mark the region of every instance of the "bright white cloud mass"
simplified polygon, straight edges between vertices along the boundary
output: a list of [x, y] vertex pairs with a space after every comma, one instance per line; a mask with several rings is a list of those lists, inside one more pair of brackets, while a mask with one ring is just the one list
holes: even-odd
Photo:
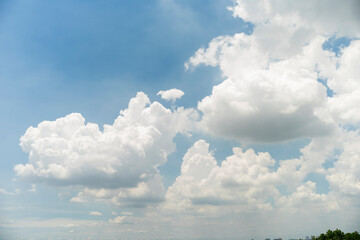
[[[301, 234], [316, 235], [330, 228], [339, 228], [349, 231], [359, 230], [360, 214], [360, 40], [360, 2], [356, 0], [342, 1], [322, 1], [238, 0], [228, 6], [229, 14], [255, 25], [250, 35], [242, 32], [218, 36], [199, 48], [185, 63], [185, 68], [194, 71], [205, 66], [216, 67], [221, 71], [223, 79], [213, 85], [209, 95], [193, 101], [195, 108], [179, 106], [166, 107], [165, 103], [153, 102], [144, 92], [138, 92], [129, 102], [112, 124], [101, 127], [85, 120], [81, 113], [72, 113], [51, 121], [42, 121], [37, 126], [29, 127], [20, 139], [20, 146], [27, 155], [29, 161], [15, 164], [14, 170], [17, 180], [32, 184], [32, 194], [38, 194], [38, 186], [45, 186], [67, 195], [66, 204], [80, 206], [96, 206], [86, 212], [90, 222], [73, 218], [75, 225], [66, 225], [77, 232], [84, 231], [88, 233], [101, 228], [104, 236], [140, 239], [219, 239], [258, 238], [283, 236], [301, 238]], [[298, 156], [287, 158], [276, 158], [270, 153], [271, 146], [285, 146], [298, 141], [305, 142], [298, 150]], [[174, 88], [166, 91], [155, 91], [163, 100], [174, 102], [185, 94], [182, 90]], [[172, 172], [172, 182], [164, 184], [164, 171], [175, 161], [182, 167], [176, 172]], [[216, 146], [219, 141], [233, 145], [232, 153], [223, 158], [216, 155], [223, 145]], [[340, 46], [338, 51], [325, 47], [332, 39], [347, 39], [348, 43]], [[191, 147], [176, 155], [181, 144], [179, 137]], [[36, 225], [37, 219], [31, 224], [25, 221], [12, 224], [18, 227], [25, 224]], [[267, 146], [269, 151], [256, 151], [256, 146]], [[0, 188], [2, 195], [14, 195], [11, 191]], [[109, 206], [109, 215], [98, 206]], [[61, 225], [72, 224], [71, 220], [61, 220]], [[180, 156], [176, 160], [169, 156]]]
[[192, 122], [197, 116], [196, 110], [180, 108], [173, 110], [167, 109], [157, 102], [151, 103], [148, 97], [140, 91], [136, 97], [130, 100], [128, 109], [121, 111], [119, 117], [115, 120], [113, 125], [104, 125], [104, 130], [100, 131], [98, 125], [90, 123], [85, 124], [85, 119], [78, 113], [70, 114], [53, 122], [44, 121], [35, 128], [31, 126], [20, 140], [21, 149], [29, 154], [29, 163], [16, 165], [14, 169], [17, 175], [30, 181], [43, 182], [53, 185], [79, 185], [85, 187], [84, 191], [79, 193], [72, 201], [79, 202], [86, 201], [86, 197], [101, 198], [108, 198], [119, 204], [125, 203], [134, 204], [138, 201], [146, 203], [161, 200], [164, 191], [157, 167], [165, 163], [168, 155], [173, 152], [175, 147], [172, 140], [177, 133], [185, 133], [192, 128]]
[[161, 95], [161, 98], [168, 101], [175, 101], [177, 99], [181, 98], [184, 94], [184, 92], [178, 89], [172, 89], [164, 91], [160, 91], [156, 94], [159, 95]]

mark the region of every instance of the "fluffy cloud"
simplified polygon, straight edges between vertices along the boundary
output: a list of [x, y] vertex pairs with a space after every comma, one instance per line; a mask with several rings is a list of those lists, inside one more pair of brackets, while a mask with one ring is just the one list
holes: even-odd
[[[331, 35], [353, 37], [358, 36], [360, 28], [358, 12], [360, 5], [357, 1], [349, 0], [346, 4], [334, 1], [330, 5], [321, 1], [287, 2], [275, 0], [263, 0], [256, 1], [238, 0], [233, 7], [229, 7], [235, 17], [239, 17], [256, 24], [251, 35], [240, 33], [229, 36], [220, 36], [213, 39], [206, 48], [200, 48], [185, 65], [187, 69], [202, 64], [219, 67], [225, 78], [223, 82], [213, 88], [212, 94], [199, 101], [198, 108], [203, 114], [201, 125], [205, 131], [216, 136], [248, 142], [276, 142], [299, 138], [324, 136], [329, 135], [336, 124], [355, 124], [359, 123], [358, 106], [360, 93], [359, 80], [359, 68], [355, 65], [359, 60], [359, 40], [353, 40], [349, 47], [343, 49], [339, 56], [323, 49], [323, 45]], [[327, 86], [335, 93], [334, 97], [327, 96]], [[321, 83], [318, 79], [323, 79], [325, 83]]]
[[251, 149], [244, 152], [241, 148], [233, 148], [234, 154], [222, 162], [220, 167], [209, 150], [209, 144], [203, 140], [199, 140], [185, 154], [181, 168], [181, 175], [177, 178], [175, 182], [168, 190], [166, 196], [169, 208], [188, 208], [194, 205], [211, 205], [215, 206], [222, 205], [231, 205], [246, 206], [247, 209], [252, 208], [271, 209], [271, 205], [266, 202], [266, 198], [278, 196], [279, 192], [273, 185], [281, 182], [271, 169], [274, 166], [275, 162], [268, 153], [261, 153], [257, 154]]
[[109, 189], [103, 188], [86, 188], [78, 193], [78, 194], [69, 201], [73, 202], [82, 203], [94, 200], [94, 199], [111, 203], [115, 205], [126, 207], [145, 207], [149, 204], [155, 204], [160, 202], [164, 200], [164, 195], [165, 191], [162, 183], [162, 179], [159, 175], [155, 175], [153, 179], [140, 183], [135, 187]]
[[[14, 169], [18, 177], [40, 182], [45, 182], [52, 185], [78, 185], [86, 187], [86, 190], [98, 192], [94, 196], [103, 190], [111, 192], [116, 191], [118, 199], [137, 198], [151, 194], [161, 194], [163, 190], [157, 167], [165, 163], [168, 155], [174, 150], [175, 146], [171, 139], [178, 133], [184, 133], [192, 127], [192, 122], [197, 115], [195, 111], [191, 109], [178, 108], [174, 110], [167, 109], [157, 102], [151, 103], [149, 99], [144, 93], [140, 92], [136, 97], [130, 100], [128, 108], [122, 111], [112, 125], [104, 125], [104, 130], [100, 131], [97, 124], [85, 123], [85, 119], [78, 113], [70, 114], [55, 121], [44, 121], [36, 127], [30, 127], [20, 139], [20, 145], [25, 152], [29, 154], [29, 162], [25, 164], [17, 164]], [[81, 193], [74, 201], [83, 201]]]
[[[169, 209], [187, 209], [201, 212], [205, 208], [220, 211], [250, 211], [256, 209], [294, 212], [303, 209], [310, 211], [332, 211], [340, 209], [342, 202], [347, 201], [349, 206], [354, 205], [351, 199], [356, 199], [360, 192], [360, 153], [358, 149], [360, 142], [360, 137], [358, 133], [339, 130], [330, 137], [313, 139], [309, 144], [300, 150], [302, 155], [298, 158], [279, 161], [277, 166], [269, 153], [256, 153], [251, 148], [245, 151], [240, 148], [233, 148], [233, 154], [225, 159], [219, 166], [211, 151], [209, 151], [209, 144], [203, 140], [197, 141], [185, 154], [181, 168], [181, 174], [167, 191], [165, 207]], [[315, 173], [327, 180], [330, 185], [330, 191], [326, 193], [317, 193], [316, 183], [306, 179], [311, 173]], [[333, 163], [333, 167], [325, 167], [326, 162]]]
[[229, 8], [235, 17], [239, 17], [245, 20], [258, 24], [262, 23], [264, 24], [279, 17], [297, 16], [301, 20], [300, 24], [313, 28], [317, 32], [332, 34], [332, 33], [345, 34], [352, 36], [358, 34], [360, 30], [359, 22], [360, 20], [358, 13], [360, 9], [360, 3], [356, 0], [351, 0], [344, 2], [340, 2], [335, 0], [327, 1], [314, 1], [310, 0], [300, 1], [263, 0], [237, 0], [234, 6]]
[[351, 0], [344, 2], [333, 0], [325, 2], [323, 1], [310, 1], [312, 0], [300, 1], [262, 0], [237, 0], [233, 7], [228, 7], [233, 13], [233, 17], [239, 17], [256, 25], [252, 35], [257, 39], [258, 46], [264, 53], [268, 53], [272, 59], [283, 59], [291, 57], [300, 52], [302, 47], [318, 35], [328, 36], [332, 35], [354, 37], [358, 36], [360, 30], [359, 23], [360, 19], [358, 13], [360, 9], [360, 3], [356, 0]]
[[161, 95], [161, 98], [167, 101], [174, 101], [181, 98], [184, 94], [184, 92], [178, 89], [173, 88], [175, 89], [171, 89], [164, 91], [160, 91], [156, 94], [159, 95]]
[[127, 217], [128, 216], [119, 216], [113, 219], [110, 219], [109, 222], [112, 223], [116, 224], [120, 224], [124, 223]]
[[[360, 73], [358, 65], [360, 53], [360, 41], [355, 39], [338, 54], [323, 49], [323, 45], [331, 35], [353, 37], [359, 34], [358, 2], [350, 0], [345, 4], [334, 1], [330, 4], [323, 1], [288, 2], [275, 0], [253, 1], [239, 0], [230, 9], [235, 16], [256, 24], [251, 35], [241, 33], [213, 38], [206, 48], [200, 48], [185, 65], [188, 69], [202, 64], [220, 68], [225, 80], [213, 88], [211, 95], [199, 101], [198, 108], [203, 114], [199, 126], [206, 132], [219, 137], [238, 140], [243, 143], [254, 142], [277, 142], [300, 138], [309, 138], [309, 143], [300, 150], [301, 157], [276, 161], [266, 152], [257, 153], [252, 149], [234, 148], [233, 153], [219, 164], [206, 141], [198, 140], [185, 154], [181, 167], [181, 173], [166, 191], [158, 167], [166, 162], [168, 155], [174, 151], [175, 146], [172, 140], [177, 133], [185, 133], [193, 128], [197, 114], [195, 110], [182, 108], [168, 109], [157, 102], [152, 103], [144, 93], [138, 93], [136, 97], [130, 100], [129, 107], [120, 113], [113, 125], [105, 125], [102, 132], [96, 124], [89, 123], [79, 114], [72, 114], [54, 121], [44, 121], [36, 127], [30, 127], [21, 139], [21, 147], [29, 156], [29, 163], [16, 165], [15, 170], [19, 177], [34, 181], [63, 186], [78, 186], [79, 192], [71, 198], [71, 202], [80, 203], [96, 200], [109, 202], [121, 207], [147, 207], [142, 218], [123, 212], [120, 217], [113, 211], [114, 218], [107, 221], [109, 225], [129, 223], [139, 226], [148, 221], [149, 229], [160, 222], [175, 226], [173, 230], [201, 226], [208, 229], [211, 224], [217, 225], [221, 222], [206, 217], [212, 215], [227, 226], [239, 222], [228, 220], [235, 216], [245, 222], [255, 213], [254, 222], [268, 214], [267, 223], [273, 218], [289, 220], [289, 215], [302, 216], [302, 220], [314, 213], [335, 212], [333, 219], [337, 219], [339, 211], [348, 208], [358, 210], [358, 197], [360, 193], [360, 139], [358, 130], [345, 130], [343, 126], [356, 129], [360, 121]], [[185, 95], [181, 90], [171, 89], [158, 92], [162, 99], [173, 102]], [[321, 194], [312, 174], [326, 180], [330, 190]], [[168, 209], [189, 210], [187, 214], [171, 215]], [[334, 92], [333, 96], [327, 96], [327, 86]], [[0, 189], [1, 194], [13, 194], [4, 190]], [[97, 211], [90, 215], [101, 215]], [[154, 206], [147, 205], [163, 202]]]
[[316, 38], [302, 49], [302, 53], [288, 59], [279, 61], [270, 61], [257, 47], [257, 43], [254, 37], [241, 34], [214, 39], [209, 45], [208, 49], [200, 49], [190, 60], [189, 64], [196, 65], [203, 63], [211, 65], [218, 64], [227, 78], [224, 82], [214, 87], [211, 95], [203, 99], [198, 105], [198, 109], [203, 112], [202, 125], [205, 130], [217, 136], [254, 142], [265, 142], [280, 141], [302, 137], [310, 137], [324, 135], [331, 133], [333, 119], [329, 118], [326, 109], [327, 98], [325, 86], [318, 81], [319, 76], [325, 75], [324, 69], [335, 67], [332, 60], [333, 54], [322, 49], [322, 45], [325, 39], [321, 37]]
[[338, 121], [343, 124], [359, 124], [360, 122], [360, 75], [360, 69], [358, 65], [360, 61], [360, 40], [353, 40], [347, 48], [343, 49], [342, 54], [338, 62], [339, 66], [333, 74], [329, 76], [328, 80], [328, 84], [330, 88], [334, 91], [334, 97], [329, 99], [329, 104], [330, 110]]
[[326, 178], [329, 183], [332, 190], [346, 194], [358, 196], [360, 193], [360, 148], [359, 150], [360, 143], [360, 139], [359, 132], [347, 132], [341, 140], [343, 145], [341, 154], [337, 157], [337, 161], [333, 164], [335, 165], [329, 169]]
[[281, 210], [285, 211], [289, 211], [293, 213], [301, 211], [318, 212], [330, 211], [338, 209], [338, 205], [336, 200], [329, 194], [320, 194], [316, 192], [316, 183], [309, 181], [302, 185], [297, 188], [295, 192], [288, 196], [283, 196], [279, 198], [276, 202], [277, 207]]

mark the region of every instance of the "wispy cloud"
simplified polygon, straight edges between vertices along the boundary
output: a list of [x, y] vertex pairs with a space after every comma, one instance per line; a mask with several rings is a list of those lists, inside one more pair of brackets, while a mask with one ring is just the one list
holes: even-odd
[[101, 213], [97, 211], [91, 211], [89, 214], [89, 215], [94, 216], [102, 216], [102, 213]]

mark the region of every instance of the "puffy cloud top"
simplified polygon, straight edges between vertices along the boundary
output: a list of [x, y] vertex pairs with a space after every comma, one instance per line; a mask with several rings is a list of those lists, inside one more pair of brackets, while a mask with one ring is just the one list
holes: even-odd
[[348, 35], [357, 35], [360, 31], [359, 20], [360, 2], [356, 0], [348, 0], [345, 2], [334, 0], [325, 1], [317, 0], [289, 1], [275, 0], [237, 0], [234, 6], [229, 8], [235, 17], [239, 17], [245, 20], [258, 24], [267, 22], [279, 18], [287, 18], [290, 16], [295, 16], [298, 18], [297, 25], [304, 25], [308, 27], [314, 28], [317, 32], [331, 34], [336, 32], [336, 33]]
[[160, 91], [156, 94], [158, 95], [161, 95], [161, 98], [167, 101], [174, 101], [181, 98], [184, 94], [184, 92], [178, 89], [173, 88], [165, 91]]
[[199, 140], [185, 154], [181, 168], [181, 174], [169, 189], [166, 195], [168, 203], [168, 207], [175, 208], [188, 208], [194, 205], [226, 205], [230, 204], [252, 206], [258, 208], [270, 209], [270, 205], [264, 201], [269, 196], [273, 196], [278, 194], [277, 189], [272, 185], [279, 180], [269, 168], [275, 164], [275, 162], [268, 153], [261, 153], [257, 154], [251, 149], [244, 152], [241, 148], [233, 148], [234, 154], [222, 162], [221, 166], [217, 166], [216, 161], [209, 149], [209, 144], [203, 140]]
[[288, 59], [272, 61], [267, 53], [260, 49], [256, 38], [242, 34], [236, 34], [232, 36], [220, 37], [211, 41], [207, 49], [201, 49], [190, 59], [189, 64], [196, 65], [203, 63], [209, 65], [219, 65], [227, 79], [213, 88], [212, 94], [199, 102], [198, 109], [204, 113], [201, 124], [204, 130], [218, 136], [250, 142], [271, 142], [282, 141], [296, 138], [317, 136], [330, 134], [333, 120], [324, 113], [327, 102], [326, 88], [317, 79], [326, 74], [323, 69], [334, 68], [332, 60], [333, 54], [321, 48], [325, 38], [321, 37], [316, 38], [307, 45], [303, 47], [301, 52]]
[[106, 189], [129, 188], [130, 190], [122, 191], [120, 198], [139, 197], [139, 193], [148, 194], [154, 189], [160, 193], [162, 188], [162, 182], [153, 179], [158, 179], [158, 166], [166, 162], [168, 154], [174, 150], [173, 137], [178, 133], [184, 133], [193, 127], [191, 122], [197, 115], [194, 110], [181, 108], [174, 110], [167, 109], [157, 102], [151, 103], [148, 97], [140, 91], [136, 97], [130, 100], [128, 108], [122, 111], [112, 125], [104, 125], [104, 130], [100, 131], [98, 125], [93, 123], [85, 123], [85, 119], [78, 113], [73, 113], [53, 121], [43, 121], [36, 127], [30, 127], [20, 139], [20, 145], [25, 152], [29, 154], [29, 162], [25, 164], [19, 164], [15, 166], [15, 172], [20, 177], [40, 182], [44, 182], [54, 185], [79, 185], [90, 188]]

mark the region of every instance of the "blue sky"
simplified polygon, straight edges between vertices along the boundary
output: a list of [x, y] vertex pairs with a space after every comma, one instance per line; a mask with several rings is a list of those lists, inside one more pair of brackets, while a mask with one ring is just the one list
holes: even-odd
[[[299, 238], [308, 235], [316, 235], [330, 228], [341, 228], [345, 231], [358, 231], [360, 182], [359, 135], [359, 110], [360, 73], [356, 64], [360, 54], [360, 25], [356, 10], [360, 5], [354, 0], [343, 4], [335, 1], [329, 5], [319, 1], [303, 3], [288, 3], [276, 0], [264, 1], [189, 1], [165, 0], [143, 1], [3, 1], [0, 5], [0, 132], [2, 137], [0, 141], [0, 237], [7, 239], [114, 239], [118, 237], [137, 239], [232, 239], [238, 237], [260, 239], [267, 237]], [[339, 10], [334, 14], [331, 4]], [[307, 222], [314, 212], [318, 215]], [[166, 90], [167, 96], [158, 94]]]

